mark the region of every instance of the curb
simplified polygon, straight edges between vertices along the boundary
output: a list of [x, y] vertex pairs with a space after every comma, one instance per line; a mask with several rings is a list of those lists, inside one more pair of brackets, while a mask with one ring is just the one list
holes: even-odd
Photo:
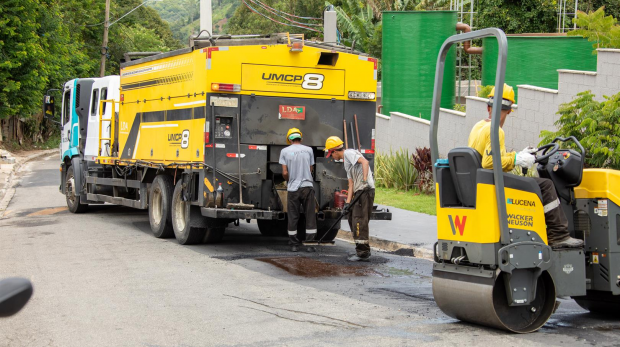
[[[424, 259], [430, 260], [434, 259], [433, 251], [429, 249], [425, 248], [383, 239], [374, 236], [370, 236], [370, 241], [371, 247], [381, 250], [389, 252], [397, 252], [402, 253], [402, 250], [411, 250], [412, 252], [411, 256]], [[351, 243], [354, 243], [353, 238], [351, 232], [340, 229], [336, 237], [337, 239]]]
[[56, 153], [59, 149], [50, 149], [48, 150], [44, 150], [40, 152], [32, 154], [24, 158], [20, 161], [15, 164], [12, 169], [5, 181], [3, 185], [0, 189], [0, 217], [2, 217], [4, 213], [15, 193], [15, 188], [12, 188], [12, 185], [15, 174], [20, 170], [23, 165], [32, 160], [51, 154]]

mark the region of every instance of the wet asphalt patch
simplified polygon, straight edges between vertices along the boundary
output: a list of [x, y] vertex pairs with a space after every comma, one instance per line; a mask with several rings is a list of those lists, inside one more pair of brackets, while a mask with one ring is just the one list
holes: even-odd
[[383, 275], [372, 268], [368, 266], [363, 266], [343, 265], [320, 261], [321, 260], [305, 257], [271, 257], [267, 258], [256, 258], [256, 260], [270, 264], [283, 270], [293, 275], [312, 278], [321, 277], [359, 276], [367, 276], [371, 275], [384, 277]]

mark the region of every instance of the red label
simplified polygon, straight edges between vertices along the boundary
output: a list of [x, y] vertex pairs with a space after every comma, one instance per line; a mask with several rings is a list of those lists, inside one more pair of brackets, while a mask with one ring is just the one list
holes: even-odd
[[247, 147], [251, 150], [257, 150], [257, 146], [255, 145], [250, 145]]
[[305, 120], [305, 107], [303, 106], [296, 106], [280, 105], [279, 108], [279, 119]]
[[205, 143], [209, 143], [210, 134], [209, 132], [205, 132], [204, 134], [205, 140], [204, 139]]
[[121, 94], [120, 97], [120, 101], [124, 101], [124, 94]]
[[449, 215], [449, 219], [451, 226], [453, 234], [454, 235], [456, 235], [457, 229], [461, 236], [463, 235], [467, 218], [467, 216], [464, 216], [460, 219], [458, 215], [453, 219], [452, 215]]

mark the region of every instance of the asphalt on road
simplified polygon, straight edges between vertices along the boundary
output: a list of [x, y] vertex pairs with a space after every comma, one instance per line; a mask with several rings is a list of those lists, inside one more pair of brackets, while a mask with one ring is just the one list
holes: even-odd
[[538, 333], [517, 335], [460, 322], [444, 315], [434, 304], [431, 287], [431, 261], [374, 251], [372, 263], [351, 265], [345, 261], [346, 254], [353, 249], [353, 245], [340, 241], [315, 253], [289, 253], [286, 239], [262, 237], [253, 223], [229, 228], [223, 242], [216, 245], [180, 246], [174, 239], [164, 240], [154, 238], [150, 232], [147, 212], [109, 205], [92, 207], [86, 214], [76, 215], [67, 212], [64, 197], [58, 192], [59, 178], [57, 156], [51, 156], [25, 165], [18, 176], [16, 193], [0, 223], [0, 277], [20, 276], [28, 278], [34, 283], [34, 296], [17, 316], [0, 319], [0, 346], [337, 346], [406, 346], [421, 343], [431, 346], [503, 345], [507, 346], [566, 345], [617, 345], [620, 337], [620, 321], [590, 315], [571, 300], [561, 300], [561, 307]]

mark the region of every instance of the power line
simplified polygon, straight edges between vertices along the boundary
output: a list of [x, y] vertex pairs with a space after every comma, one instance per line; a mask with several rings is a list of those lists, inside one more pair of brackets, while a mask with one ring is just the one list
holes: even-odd
[[309, 26], [323, 26], [320, 24], [306, 23], [298, 22], [294, 20], [285, 17], [273, 11], [266, 5], [257, 0], [251, 0], [249, 1], [260, 6], [264, 9], [292, 23]]
[[245, 6], [253, 12], [266, 18], [274, 22], [282, 25], [296, 27], [304, 29], [313, 31], [321, 33], [319, 32], [321, 31], [312, 28], [300, 25], [290, 24], [281, 22], [271, 18], [264, 14], [259, 12], [248, 4], [245, 0], [242, 0]]
[[123, 18], [130, 14], [134, 11], [146, 4], [146, 3], [150, 1], [155, 1], [153, 0], [146, 0], [139, 5], [128, 12], [116, 20], [114, 22], [110, 23], [108, 27], [112, 26], [114, 24], [119, 21]]
[[306, 17], [298, 16], [284, 12], [280, 10], [270, 7], [269, 5], [263, 4], [265, 6], [273, 10], [288, 16], [301, 19], [314, 20], [323, 20], [323, 18], [311, 17]]

